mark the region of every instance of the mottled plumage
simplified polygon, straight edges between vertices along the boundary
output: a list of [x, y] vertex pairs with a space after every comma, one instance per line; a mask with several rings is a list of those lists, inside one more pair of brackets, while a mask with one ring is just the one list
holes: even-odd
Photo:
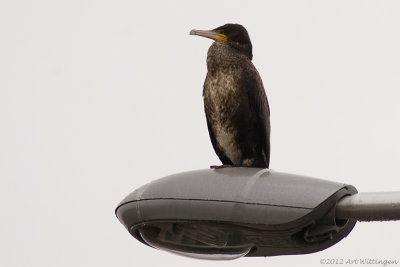
[[270, 155], [270, 132], [269, 109], [267, 98], [259, 74], [251, 61], [252, 57], [252, 46], [246, 30], [243, 26], [236, 24], [227, 24], [211, 31], [193, 31], [192, 34], [196, 34], [211, 38], [215, 40], [209, 49], [207, 56], [207, 74], [203, 89], [204, 105], [210, 138], [216, 153], [225, 166], [238, 166], [268, 168]]

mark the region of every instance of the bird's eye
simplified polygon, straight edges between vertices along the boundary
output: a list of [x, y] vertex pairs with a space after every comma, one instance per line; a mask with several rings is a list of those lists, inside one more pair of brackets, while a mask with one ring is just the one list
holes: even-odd
[[224, 31], [225, 30], [218, 30], [219, 34], [225, 34]]

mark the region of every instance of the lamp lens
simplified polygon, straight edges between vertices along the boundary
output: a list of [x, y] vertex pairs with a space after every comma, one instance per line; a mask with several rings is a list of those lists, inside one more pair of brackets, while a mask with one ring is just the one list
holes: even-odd
[[166, 222], [164, 223], [154, 223], [145, 225], [138, 230], [143, 240], [148, 244], [153, 247], [186, 256], [195, 258], [221, 260], [235, 259], [246, 255], [254, 245], [246, 240], [238, 229], [215, 225], [195, 223], [178, 223]]

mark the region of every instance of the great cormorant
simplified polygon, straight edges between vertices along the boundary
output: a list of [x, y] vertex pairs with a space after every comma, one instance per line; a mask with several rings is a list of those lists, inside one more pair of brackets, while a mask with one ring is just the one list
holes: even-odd
[[215, 40], [209, 49], [207, 55], [207, 66], [208, 70], [203, 89], [204, 106], [209, 134], [214, 150], [222, 162], [223, 166], [210, 166], [214, 168], [233, 166], [268, 168], [270, 157], [270, 114], [268, 102], [260, 75], [252, 63], [252, 45], [247, 30], [240, 24], [226, 24], [213, 30], [191, 30], [190, 34], [206, 37]]

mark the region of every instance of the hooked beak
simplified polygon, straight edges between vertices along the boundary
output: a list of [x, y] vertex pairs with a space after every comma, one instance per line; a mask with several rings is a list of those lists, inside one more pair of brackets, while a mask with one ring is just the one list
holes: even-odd
[[208, 38], [215, 40], [226, 40], [227, 38], [228, 37], [224, 34], [217, 32], [219, 31], [213, 30], [191, 30], [190, 33], [190, 35], [196, 35]]

